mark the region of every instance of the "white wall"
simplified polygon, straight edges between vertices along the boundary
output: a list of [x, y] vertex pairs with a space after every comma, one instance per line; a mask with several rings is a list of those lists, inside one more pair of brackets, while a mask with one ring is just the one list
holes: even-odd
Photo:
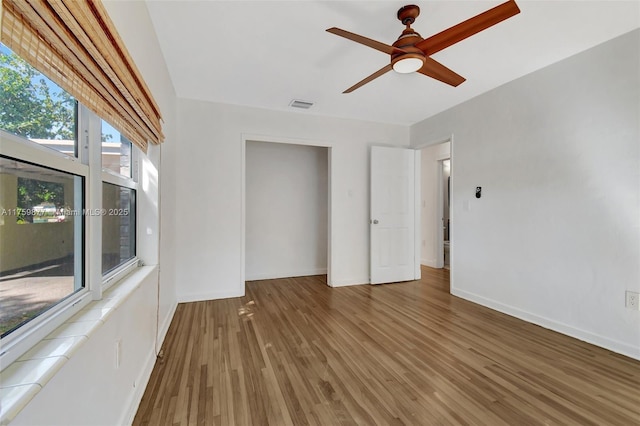
[[442, 180], [439, 172], [441, 161], [450, 157], [450, 142], [444, 142], [421, 149], [421, 264], [435, 268], [443, 268], [442, 253], [442, 249], [438, 247], [442, 241], [442, 213], [439, 207], [439, 200], [442, 196]]
[[[640, 312], [624, 309], [625, 289], [640, 291], [640, 29], [514, 81], [413, 126], [411, 130], [412, 146], [454, 135], [452, 150], [452, 212], [455, 222], [452, 228], [452, 293], [457, 295], [599, 345], [640, 359]], [[482, 199], [475, 199], [475, 186], [483, 186]]]
[[[199, 300], [239, 296], [244, 293], [242, 247], [242, 147], [243, 135], [265, 135], [265, 139], [253, 136], [252, 140], [266, 140], [270, 137], [295, 139], [298, 144], [305, 141], [310, 145], [331, 146], [331, 222], [333, 238], [330, 260], [333, 286], [369, 283], [369, 147], [374, 144], [409, 146], [409, 127], [315, 116], [295, 112], [287, 113], [184, 99], [180, 99], [178, 108], [180, 143], [181, 148], [177, 156], [177, 186], [181, 188], [177, 195], [177, 206], [193, 213], [176, 222], [177, 245], [180, 249], [176, 253], [178, 296], [180, 301]], [[207, 215], [208, 221], [196, 220], [201, 215]]]
[[[159, 175], [158, 168], [161, 161], [162, 186], [160, 197], [162, 201], [161, 245], [160, 256], [162, 262], [159, 282], [157, 269], [147, 277], [129, 299], [115, 311], [105, 324], [94, 333], [53, 378], [18, 415], [12, 424], [83, 425], [104, 425], [125, 424], [135, 412], [155, 360], [155, 340], [158, 321], [162, 340], [176, 307], [175, 280], [175, 219], [177, 214], [175, 206], [175, 165], [176, 141], [175, 94], [144, 2], [105, 1], [105, 6], [163, 113], [166, 142], [160, 147], [152, 146], [142, 160], [143, 176], [141, 185], [146, 192], [140, 195], [138, 225], [139, 229], [138, 252], [140, 258], [148, 265], [158, 264], [159, 215], [158, 192]], [[120, 369], [115, 370], [114, 350], [116, 338], [122, 341]]]
[[254, 280], [323, 274], [327, 273], [328, 159], [328, 148], [252, 141], [246, 141], [246, 253], [245, 264], [246, 280]]
[[[179, 139], [177, 131], [177, 100], [174, 88], [152, 25], [145, 2], [126, 0], [103, 0], [104, 5], [135, 62], [159, 107], [162, 114], [162, 130], [165, 136], [165, 142], [158, 146], [150, 145], [147, 157], [150, 161], [146, 162], [148, 173], [142, 176], [141, 184], [146, 193], [145, 185], [153, 192], [149, 201], [153, 207], [159, 208], [159, 213], [152, 218], [144, 218], [146, 225], [139, 225], [138, 235], [141, 252], [139, 254], [146, 264], [160, 264], [159, 273], [159, 341], [162, 339], [167, 330], [177, 305], [176, 292], [176, 222], [181, 212], [176, 207], [176, 158], [179, 145]], [[160, 240], [160, 251], [157, 244]], [[148, 213], [154, 209], [146, 209]], [[143, 244], [146, 239], [149, 243]]]

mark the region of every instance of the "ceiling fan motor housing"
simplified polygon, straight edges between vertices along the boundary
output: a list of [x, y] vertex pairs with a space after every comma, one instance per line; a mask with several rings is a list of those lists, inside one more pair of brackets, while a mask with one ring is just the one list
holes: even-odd
[[424, 65], [425, 55], [421, 50], [415, 47], [416, 44], [424, 39], [421, 36], [411, 28], [406, 28], [401, 35], [393, 44], [394, 47], [401, 49], [406, 53], [401, 52], [395, 53], [391, 55], [391, 64], [396, 71], [398, 71], [397, 66], [394, 66], [397, 62], [412, 58], [419, 59]]

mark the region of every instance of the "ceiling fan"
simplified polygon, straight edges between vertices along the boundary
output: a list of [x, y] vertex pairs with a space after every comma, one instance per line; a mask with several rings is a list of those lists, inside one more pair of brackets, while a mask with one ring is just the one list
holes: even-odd
[[334, 27], [327, 29], [326, 31], [375, 49], [390, 55], [390, 63], [384, 67], [347, 89], [342, 93], [349, 93], [394, 69], [397, 73], [410, 73], [415, 71], [455, 87], [463, 83], [466, 79], [430, 57], [432, 55], [448, 47], [519, 13], [520, 10], [514, 0], [510, 0], [428, 38], [424, 39], [410, 27], [420, 13], [420, 8], [415, 5], [407, 5], [398, 10], [397, 17], [406, 28], [395, 43], [389, 45]]

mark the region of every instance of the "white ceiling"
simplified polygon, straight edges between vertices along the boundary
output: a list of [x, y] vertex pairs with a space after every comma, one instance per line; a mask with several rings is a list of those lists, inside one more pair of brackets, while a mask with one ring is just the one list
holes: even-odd
[[[178, 97], [280, 110], [402, 124], [412, 124], [519, 77], [640, 27], [640, 1], [517, 1], [522, 13], [434, 55], [435, 59], [468, 79], [456, 89], [419, 74], [402, 75], [390, 72], [350, 94], [341, 94], [344, 90], [388, 63], [388, 55], [324, 31], [334, 26], [389, 44], [393, 43], [404, 27], [396, 18], [396, 11], [410, 1], [195, 1], [178, 0], [167, 1], [147, 0], [150, 14]], [[497, 5], [503, 1], [419, 1], [421, 13], [412, 27], [425, 38]], [[316, 103], [310, 110], [296, 110], [287, 106], [293, 98]]]

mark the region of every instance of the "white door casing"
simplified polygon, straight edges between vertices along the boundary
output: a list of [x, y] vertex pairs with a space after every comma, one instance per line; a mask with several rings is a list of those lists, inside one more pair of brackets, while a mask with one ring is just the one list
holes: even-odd
[[371, 147], [371, 180], [370, 255], [371, 284], [398, 282], [416, 279], [416, 264], [417, 260], [416, 251], [416, 221], [415, 174], [419, 159], [415, 150], [402, 148]]

